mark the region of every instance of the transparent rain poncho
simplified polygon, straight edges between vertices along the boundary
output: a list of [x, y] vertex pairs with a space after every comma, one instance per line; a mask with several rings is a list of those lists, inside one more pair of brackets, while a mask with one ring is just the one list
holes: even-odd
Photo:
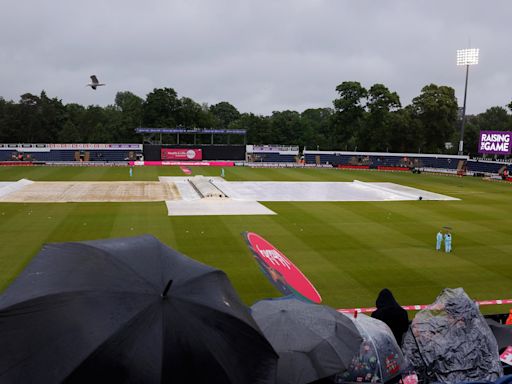
[[348, 370], [335, 376], [335, 383], [354, 382], [375, 382], [384, 383], [397, 376], [401, 373], [404, 365], [404, 358], [402, 352], [399, 347], [391, 330], [384, 322], [370, 317], [360, 313], [356, 318], [352, 318], [363, 339], [359, 354], [354, 356]]
[[497, 342], [476, 304], [469, 298], [462, 288], [444, 289], [433, 304], [426, 309], [419, 311], [412, 322], [410, 328], [404, 337], [402, 349], [406, 358], [418, 375], [420, 380], [426, 382], [434, 382], [452, 383], [476, 381], [496, 381], [503, 373], [499, 358]]

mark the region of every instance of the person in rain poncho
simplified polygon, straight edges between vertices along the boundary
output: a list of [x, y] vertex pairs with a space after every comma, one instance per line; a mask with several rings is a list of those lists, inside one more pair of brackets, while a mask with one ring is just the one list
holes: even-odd
[[404, 355], [423, 382], [459, 383], [464, 382], [493, 382], [503, 374], [499, 356], [497, 341], [475, 303], [467, 295], [462, 288], [448, 289], [443, 290], [434, 303], [427, 308], [418, 312], [412, 322], [410, 328], [404, 337], [402, 347]]
[[390, 290], [384, 287], [380, 292], [376, 301], [377, 310], [372, 313], [371, 317], [378, 319], [387, 324], [392, 331], [399, 346], [400, 345], [404, 334], [408, 329], [409, 323], [407, 312], [398, 304]]

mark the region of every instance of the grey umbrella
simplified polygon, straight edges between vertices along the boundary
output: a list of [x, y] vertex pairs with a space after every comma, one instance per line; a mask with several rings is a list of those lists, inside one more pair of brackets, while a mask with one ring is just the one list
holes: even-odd
[[265, 336], [279, 355], [278, 366], [278, 384], [304, 384], [333, 375], [346, 369], [354, 356], [358, 353], [362, 339], [356, 327], [350, 319], [333, 309], [327, 306], [304, 302], [287, 296], [287, 298], [259, 301], [251, 307], [253, 316]]

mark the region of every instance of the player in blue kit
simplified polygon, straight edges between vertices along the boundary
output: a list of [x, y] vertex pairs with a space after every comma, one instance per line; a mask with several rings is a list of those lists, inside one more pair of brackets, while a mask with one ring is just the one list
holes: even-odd
[[443, 238], [443, 234], [441, 230], [439, 230], [436, 236], [436, 251], [440, 251], [441, 249]]
[[448, 232], [444, 235], [445, 247], [445, 251], [446, 253], [450, 253], [451, 252], [452, 238], [451, 234], [452, 233]]

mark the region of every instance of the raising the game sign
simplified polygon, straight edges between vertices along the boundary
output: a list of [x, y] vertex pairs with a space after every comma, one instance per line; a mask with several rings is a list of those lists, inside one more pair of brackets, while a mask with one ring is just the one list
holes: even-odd
[[172, 160], [185, 161], [198, 160], [202, 160], [202, 149], [177, 148], [161, 148], [161, 160]]
[[285, 295], [293, 295], [301, 299], [316, 303], [320, 303], [322, 300], [320, 295], [316, 289], [300, 270], [282, 253], [266, 240], [257, 234], [250, 232], [245, 232], [243, 235], [247, 242], [251, 251], [266, 277], [279, 291]]
[[480, 131], [479, 149], [478, 152], [484, 154], [498, 154], [507, 155], [511, 154], [511, 150], [512, 132], [498, 131]]

